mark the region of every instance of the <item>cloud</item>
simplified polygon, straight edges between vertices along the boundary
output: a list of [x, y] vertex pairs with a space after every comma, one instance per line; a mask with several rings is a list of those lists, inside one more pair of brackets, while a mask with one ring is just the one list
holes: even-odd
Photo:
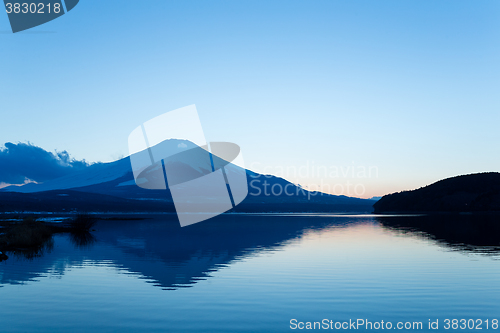
[[70, 157], [69, 153], [66, 151], [52, 153], [45, 150], [30, 143], [15, 143], [6, 142], [4, 148], [0, 148], [0, 183], [15, 184], [22, 184], [28, 181], [42, 182], [61, 177], [86, 168], [90, 165], [84, 160], [76, 160]]

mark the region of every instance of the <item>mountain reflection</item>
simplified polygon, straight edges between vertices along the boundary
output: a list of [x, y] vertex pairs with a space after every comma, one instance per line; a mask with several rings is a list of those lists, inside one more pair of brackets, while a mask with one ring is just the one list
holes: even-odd
[[[329, 217], [314, 218], [301, 216], [280, 216], [224, 215], [181, 229], [175, 217], [169, 215], [141, 220], [110, 220], [100, 221], [96, 226], [96, 231], [87, 235], [62, 235], [54, 236], [55, 247], [43, 256], [28, 262], [19, 258], [12, 258], [0, 264], [0, 284], [17, 284], [35, 280], [43, 276], [53, 276], [63, 275], [66, 268], [91, 264], [104, 264], [129, 273], [136, 274], [157, 286], [167, 290], [188, 287], [209, 277], [211, 273], [236, 261], [260, 252], [279, 250], [282, 246], [308, 232], [334, 226], [341, 227], [354, 223], [353, 219]], [[366, 222], [366, 218], [358, 221], [355, 222]]]
[[267, 251], [279, 251], [285, 245], [314, 230], [319, 231], [332, 228], [341, 228], [361, 223], [379, 224], [384, 228], [406, 236], [430, 239], [445, 247], [467, 253], [471, 251], [483, 254], [500, 255], [500, 226], [499, 215], [468, 215], [365, 217], [290, 216], [224, 215], [181, 229], [174, 215], [147, 217], [142, 220], [104, 220], [95, 225], [96, 230], [90, 234], [72, 235], [67, 234], [55, 235], [44, 251], [34, 256], [15, 255], [9, 254], [10, 259], [0, 262], [0, 287], [4, 284], [22, 284], [48, 276], [57, 278], [63, 276], [67, 270], [76, 267], [99, 265], [109, 267], [127, 274], [132, 274], [166, 290], [189, 287], [210, 277], [212, 273], [237, 261]]
[[500, 254], [500, 215], [496, 214], [471, 214], [463, 215], [459, 214], [447, 215], [441, 215], [415, 216], [390, 216], [376, 217], [376, 220], [383, 226], [396, 232], [407, 235], [434, 240], [439, 244], [457, 251], [472, 252], [488, 255], [496, 255]]

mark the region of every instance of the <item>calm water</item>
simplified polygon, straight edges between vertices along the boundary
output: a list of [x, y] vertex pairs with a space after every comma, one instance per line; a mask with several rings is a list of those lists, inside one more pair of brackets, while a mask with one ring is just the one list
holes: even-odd
[[439, 331], [445, 331], [443, 319], [500, 319], [500, 238], [498, 218], [485, 216], [430, 217], [394, 217], [297, 215], [285, 216], [227, 215], [181, 229], [173, 217], [163, 216], [137, 221], [100, 221], [93, 233], [94, 238], [75, 239], [67, 235], [56, 236], [42, 255], [31, 259], [11, 254], [9, 259], [0, 263], [0, 332], [290, 332], [290, 319], [305, 322], [327, 319], [337, 322], [361, 319], [377, 322], [423, 322], [423, 331], [428, 331], [428, 320], [439, 320]]

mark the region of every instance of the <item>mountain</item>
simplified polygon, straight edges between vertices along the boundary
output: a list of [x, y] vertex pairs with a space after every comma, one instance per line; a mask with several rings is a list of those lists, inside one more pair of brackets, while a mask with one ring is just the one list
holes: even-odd
[[492, 172], [490, 173], [483, 173], [466, 175], [445, 179], [416, 190], [400, 192], [387, 195], [374, 204], [375, 213], [396, 213], [441, 212], [469, 212], [492, 211], [500, 211], [500, 173]]
[[[136, 186], [129, 156], [110, 163], [97, 163], [64, 176], [39, 183], [31, 183], [21, 186], [10, 186], [0, 190], [0, 211], [26, 211], [49, 212], [85, 211], [108, 212], [175, 212], [172, 197], [168, 188], [164, 190], [146, 189]], [[231, 211], [241, 212], [371, 212], [374, 201], [343, 196], [338, 196], [308, 191], [279, 177], [258, 174], [231, 164], [226, 169], [229, 178], [233, 173], [246, 174], [249, 194], [244, 201]], [[190, 176], [198, 177], [210, 172], [204, 164], [199, 162], [182, 165], [177, 161], [172, 161], [175, 167], [187, 170]], [[172, 154], [193, 144], [183, 140], [166, 140], [161, 147], [163, 153]], [[214, 164], [220, 163], [220, 159], [214, 156]]]

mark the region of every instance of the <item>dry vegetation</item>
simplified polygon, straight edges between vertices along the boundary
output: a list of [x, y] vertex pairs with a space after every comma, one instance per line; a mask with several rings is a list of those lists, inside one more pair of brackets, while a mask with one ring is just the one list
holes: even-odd
[[19, 254], [29, 258], [35, 257], [47, 250], [50, 250], [52, 245], [52, 236], [56, 233], [60, 233], [67, 232], [71, 233], [72, 238], [79, 239], [82, 234], [84, 239], [89, 237], [89, 232], [97, 220], [95, 217], [87, 214], [79, 214], [65, 225], [56, 225], [39, 221], [34, 216], [24, 217], [21, 221], [13, 219], [0, 219], [0, 261], [8, 259], [7, 252], [11, 252], [17, 255]]

